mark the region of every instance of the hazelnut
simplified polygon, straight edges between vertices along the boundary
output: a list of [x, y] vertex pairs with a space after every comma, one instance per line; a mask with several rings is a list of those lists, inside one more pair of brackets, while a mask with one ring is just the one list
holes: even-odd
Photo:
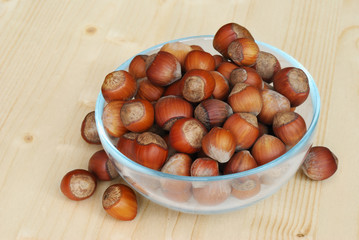
[[254, 39], [250, 32], [244, 27], [238, 24], [234, 23], [227, 23], [219, 28], [214, 37], [213, 42], [213, 47], [226, 58], [229, 58], [227, 51], [229, 44], [234, 40], [240, 38], [248, 38], [252, 40], [254, 40]]
[[285, 153], [286, 152], [286, 148], [283, 142], [278, 138], [274, 136], [265, 134], [258, 138], [257, 140], [254, 144], [251, 151], [252, 155], [259, 165], [263, 165], [279, 157]]
[[189, 72], [187, 71], [194, 69], [200, 69], [204, 70], [211, 71], [215, 70], [215, 61], [213, 57], [210, 53], [204, 51], [198, 50], [193, 50], [187, 54], [184, 64], [185, 68], [185, 71]]
[[[180, 202], [184, 202], [188, 201], [192, 194], [191, 190], [192, 184], [188, 182], [176, 180], [168, 179], [161, 179], [161, 188], [164, 195], [168, 198], [175, 201]], [[175, 175], [186, 176], [190, 176], [190, 168], [192, 163], [192, 159], [188, 154], [182, 153], [176, 153], [169, 158], [164, 165], [161, 170], [162, 172]]]
[[136, 132], [143, 132], [149, 129], [153, 125], [154, 119], [154, 109], [152, 105], [148, 100], [142, 99], [134, 99], [124, 103], [120, 111], [121, 120], [123, 124], [129, 131]]
[[238, 65], [251, 66], [255, 64], [259, 52], [259, 48], [255, 41], [247, 38], [240, 38], [233, 40], [228, 46], [227, 53], [229, 57], [232, 61]]
[[213, 98], [221, 100], [226, 100], [230, 91], [230, 87], [227, 79], [220, 73], [216, 71], [210, 71], [210, 73], [214, 79], [215, 81], [215, 87], [212, 94]]
[[182, 42], [171, 42], [166, 44], [161, 47], [160, 51], [164, 51], [170, 53], [176, 57], [180, 64], [182, 69], [184, 69], [184, 65], [185, 59], [188, 53], [194, 49], [189, 45]]
[[286, 97], [290, 102], [292, 107], [296, 107], [302, 104], [307, 98], [310, 90], [309, 85], [308, 79], [304, 71], [298, 68], [292, 67], [282, 69], [276, 73], [273, 79], [273, 85], [275, 90]]
[[201, 149], [201, 143], [202, 139], [207, 132], [207, 131], [203, 124], [196, 119], [192, 118], [182, 118], [175, 122], [170, 130], [169, 135], [169, 139], [171, 146], [175, 149], [180, 152], [187, 153], [191, 154], [197, 152]]
[[163, 95], [165, 88], [157, 85], [155, 85], [148, 80], [146, 76], [145, 78], [142, 78], [137, 81], [138, 86], [137, 91], [136, 98], [149, 100], [147, 101], [151, 102], [156, 101]]
[[313, 180], [319, 181], [324, 180], [332, 176], [336, 171], [338, 167], [338, 159], [334, 153], [328, 148], [323, 146], [317, 146], [310, 148], [309, 152], [305, 158], [302, 168], [306, 176]]
[[215, 81], [211, 74], [208, 71], [200, 69], [194, 69], [185, 73], [185, 74], [181, 80], [182, 84], [182, 94], [185, 99], [191, 102], [195, 103], [200, 102], [204, 100], [209, 98], [212, 94], [214, 90], [215, 86]]
[[300, 141], [305, 134], [307, 129], [306, 128], [306, 124], [303, 118], [298, 113], [290, 111], [286, 111], [288, 112], [279, 112], [275, 114], [273, 121], [273, 128], [274, 134], [282, 140], [285, 144], [289, 146], [293, 146]]
[[270, 83], [273, 81], [273, 78], [276, 73], [281, 69], [281, 66], [277, 58], [272, 54], [268, 52], [260, 51], [259, 51], [256, 62], [254, 66], [254, 68], [256, 71], [262, 78], [265, 82]]
[[199, 120], [207, 129], [211, 129], [212, 127], [221, 126], [222, 126], [226, 119], [233, 114], [233, 111], [231, 107], [226, 102], [216, 99], [208, 99], [203, 101], [195, 108], [194, 113], [195, 118]]
[[181, 78], [181, 66], [179, 62], [175, 56], [170, 53], [163, 51], [159, 51], [153, 58], [152, 62], [150, 62], [146, 72], [147, 77], [153, 84], [161, 86], [167, 86]]
[[209, 157], [221, 163], [223, 163], [228, 162], [234, 153], [235, 152], [236, 142], [234, 137], [230, 131], [222, 128], [216, 127], [215, 127], [211, 129], [209, 133], [204, 136], [202, 140], [202, 148], [204, 153]]
[[189, 118], [193, 117], [193, 108], [191, 104], [182, 98], [180, 97], [169, 95], [171, 96], [166, 96], [159, 99], [155, 105], [155, 119], [157, 124], [165, 130], [169, 131], [174, 123], [179, 119], [184, 118]]
[[262, 89], [263, 87], [263, 82], [261, 76], [254, 70], [252, 68], [246, 67], [243, 66], [235, 69], [231, 72], [229, 82], [232, 87], [237, 83], [245, 83], [255, 87], [259, 89]]
[[252, 86], [245, 83], [236, 83], [233, 88], [231, 92], [228, 97], [228, 102], [232, 108], [234, 113], [235, 112], [242, 112], [251, 113], [255, 115], [257, 115], [261, 112], [262, 106], [262, 99], [260, 91], [255, 87]]
[[110, 135], [114, 137], [119, 137], [128, 131], [121, 119], [120, 111], [125, 102], [123, 101], [118, 100], [114, 100], [114, 101], [109, 102], [104, 108], [102, 117], [103, 123], [105, 129], [109, 134]]
[[222, 128], [229, 130], [233, 135], [235, 139], [236, 143], [236, 151], [248, 149], [251, 147], [258, 137], [259, 133], [257, 118], [253, 114], [247, 113], [235, 113], [227, 119]]
[[136, 79], [138, 79], [146, 77], [146, 60], [148, 56], [146, 55], [137, 55], [132, 59], [130, 63], [128, 72]]
[[258, 115], [258, 120], [263, 123], [268, 125], [272, 125], [274, 116], [277, 112], [285, 111], [289, 111], [290, 109], [290, 103], [288, 99], [286, 97], [279, 93], [275, 91], [268, 89], [263, 89], [261, 92], [262, 101], [263, 103], [261, 111]]
[[135, 95], [137, 86], [136, 82], [132, 75], [128, 73], [129, 72], [122, 70], [118, 70], [120, 71], [115, 71], [108, 74], [106, 76], [103, 82], [101, 89], [102, 94], [104, 98], [107, 102], [109, 102], [113, 100], [127, 100], [131, 98]]
[[160, 136], [156, 134], [149, 132], [144, 132], [137, 136], [134, 145], [135, 154], [135, 158], [136, 162], [144, 166], [155, 170], [159, 170], [163, 165], [167, 158], [168, 154], [168, 148], [166, 143], [164, 139]]
[[225, 167], [223, 173], [225, 174], [229, 174], [246, 171], [257, 167], [258, 165], [257, 163], [251, 154], [248, 150], [243, 150], [234, 154], [231, 158], [225, 165]]

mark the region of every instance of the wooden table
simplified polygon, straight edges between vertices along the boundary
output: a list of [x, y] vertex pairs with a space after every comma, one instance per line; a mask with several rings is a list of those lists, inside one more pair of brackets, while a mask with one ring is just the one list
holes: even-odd
[[[34, 1], [0, 0], [0, 98], [1, 102], [0, 133], [0, 239], [222, 239], [359, 239], [359, 183], [358, 179], [359, 157], [358, 153], [359, 83], [359, 2], [355, 0], [306, 1], [256, 0], [229, 1], [201, 0], [171, 1], [167, 0], [145, 1], [138, 0], [70, 1]], [[214, 215], [197, 215], [185, 214], [163, 208], [139, 196], [139, 208], [137, 217], [131, 222], [117, 221], [106, 214], [101, 205], [102, 192], [113, 182], [101, 182], [93, 198], [80, 202], [70, 201], [62, 195], [58, 186], [65, 173], [76, 168], [86, 168], [90, 156], [102, 147], [85, 144], [80, 135], [80, 125], [85, 115], [93, 110], [104, 76], [133, 55], [153, 45], [172, 39], [195, 35], [214, 34], [219, 27], [228, 22], [236, 22], [247, 27], [257, 39], [282, 49], [298, 59], [312, 74], [320, 91], [322, 108], [314, 145], [325, 145], [332, 149], [339, 158], [339, 169], [333, 177], [323, 182], [310, 181], [300, 171], [276, 194], [248, 208], [230, 213]]]

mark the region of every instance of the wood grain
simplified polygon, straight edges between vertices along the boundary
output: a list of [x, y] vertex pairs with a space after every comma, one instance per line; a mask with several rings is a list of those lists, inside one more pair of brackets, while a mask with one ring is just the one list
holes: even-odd
[[[359, 164], [357, 151], [359, 131], [357, 127], [359, 95], [359, 2], [355, 0], [306, 1], [260, 0], [223, 1], [213, 0], [203, 1], [199, 0], [171, 1], [167, 0], [145, 1], [110, 0], [38, 1], [0, 0], [0, 111], [0, 232], [3, 239], [231, 239], [359, 239], [359, 182], [356, 174]], [[133, 55], [151, 46], [171, 39], [195, 35], [214, 34], [219, 27], [228, 22], [237, 22], [247, 27], [257, 39], [283, 49], [301, 62], [312, 74], [320, 91], [322, 107], [315, 144], [329, 146], [339, 158], [339, 168], [334, 177], [322, 182], [309, 181], [300, 171], [282, 189], [272, 196], [250, 207], [230, 213], [213, 215], [195, 215], [176, 212], [159, 206], [139, 196], [139, 211], [135, 220], [128, 222], [115, 221], [103, 211], [101, 204], [102, 192], [113, 182], [101, 182], [93, 198], [80, 202], [73, 202], [65, 198], [58, 189], [63, 174], [75, 168], [86, 168], [89, 157], [102, 146], [87, 145], [82, 139], [79, 132], [82, 119], [88, 112], [93, 110], [104, 76]]]

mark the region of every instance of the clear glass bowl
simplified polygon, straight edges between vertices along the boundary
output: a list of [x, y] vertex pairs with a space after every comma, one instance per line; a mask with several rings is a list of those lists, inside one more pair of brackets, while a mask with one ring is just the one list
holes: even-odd
[[[171, 209], [187, 213], [202, 214], [210, 214], [227, 212], [246, 207], [270, 196], [280, 189], [296, 172], [300, 167], [308, 150], [312, 145], [320, 111], [320, 99], [317, 87], [310, 73], [295, 59], [286, 53], [268, 44], [257, 41], [260, 50], [269, 52], [275, 55], [280, 62], [282, 67], [294, 66], [303, 70], [309, 78], [310, 94], [307, 100], [295, 110], [305, 119], [308, 129], [304, 137], [293, 147], [280, 157], [266, 164], [244, 172], [234, 174], [211, 177], [197, 177], [177, 176], [164, 173], [147, 168], [129, 159], [116, 149], [115, 145], [117, 141], [108, 135], [104, 128], [102, 120], [103, 109], [106, 103], [101, 93], [99, 94], [96, 105], [95, 114], [96, 123], [101, 142], [103, 147], [117, 167], [120, 174], [135, 190], [153, 202]], [[152, 47], [137, 54], [151, 54], [157, 52], [165, 43], [180, 41], [192, 45], [200, 45], [204, 50], [214, 54], [219, 54], [212, 46], [213, 35], [202, 35], [172, 40]], [[116, 70], [127, 70], [132, 58], [119, 66]]]

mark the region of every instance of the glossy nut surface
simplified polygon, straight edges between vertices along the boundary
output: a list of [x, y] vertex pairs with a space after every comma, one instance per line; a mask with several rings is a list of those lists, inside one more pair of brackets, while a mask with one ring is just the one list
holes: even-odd
[[163, 96], [167, 96], [171, 95], [178, 96], [182, 97], [182, 84], [180, 80], [178, 80], [167, 86], [166, 87], [165, 92], [164, 90]]
[[230, 43], [234, 40], [238, 38], [249, 38], [253, 40], [255, 40], [254, 39], [250, 32], [244, 27], [236, 23], [227, 23], [219, 28], [216, 33], [213, 39], [213, 45], [214, 49], [215, 49], [225, 57], [228, 58], [227, 50]]
[[208, 99], [203, 101], [195, 108], [194, 113], [195, 118], [199, 120], [207, 129], [210, 129], [214, 127], [222, 126], [226, 119], [233, 114], [233, 110], [229, 104], [223, 101], [216, 99]]
[[137, 88], [136, 98], [145, 99], [149, 101], [150, 102], [156, 101], [163, 95], [165, 88], [157, 85], [155, 85], [152, 83], [145, 77], [137, 80], [138, 87]]
[[193, 50], [187, 54], [184, 64], [185, 68], [185, 72], [194, 69], [200, 69], [204, 70], [211, 71], [215, 70], [215, 61], [213, 57], [210, 53], [204, 51], [198, 50]]
[[252, 155], [259, 165], [263, 165], [279, 157], [285, 153], [286, 152], [286, 148], [283, 142], [278, 138], [274, 136], [265, 134], [264, 135], [257, 139], [257, 140], [254, 144], [251, 150]]
[[251, 66], [255, 64], [259, 52], [259, 48], [255, 41], [247, 38], [238, 38], [231, 42], [228, 47], [227, 52], [228, 55], [231, 60], [238, 65]]
[[181, 80], [182, 86], [182, 96], [187, 100], [190, 102], [197, 103], [209, 98], [212, 94], [214, 90], [215, 86], [215, 81], [211, 74], [208, 71], [200, 69], [193, 69], [189, 71], [185, 73], [185, 74]]
[[183, 118], [176, 121], [173, 125], [169, 133], [169, 139], [171, 146], [175, 149], [180, 152], [187, 153], [191, 154], [197, 152], [201, 149], [201, 143], [202, 139], [207, 132], [206, 128], [205, 128], [201, 122], [196, 119], [192, 118]]
[[306, 157], [302, 166], [303, 171], [310, 179], [318, 181], [324, 180], [330, 177], [337, 171], [338, 167], [338, 159], [336, 155], [328, 148], [323, 146], [316, 146], [312, 147]]
[[76, 169], [67, 173], [62, 179], [61, 183], [60, 188], [63, 194], [67, 197], [72, 200], [78, 201], [86, 199], [92, 196], [95, 191], [97, 186], [97, 182], [95, 177], [93, 174], [86, 170], [82, 169]]
[[96, 126], [95, 117], [95, 111], [92, 111], [88, 113], [83, 120], [81, 126], [81, 135], [84, 140], [88, 143], [93, 144], [101, 144], [101, 143]]
[[274, 116], [273, 123], [273, 128], [274, 134], [282, 140], [285, 144], [289, 146], [293, 146], [300, 141], [307, 131], [306, 124], [302, 116], [295, 112], [290, 111], [288, 112], [279, 112]]
[[184, 69], [185, 64], [185, 59], [188, 53], [192, 51], [193, 49], [190, 45], [180, 42], [173, 42], [165, 44], [161, 47], [160, 51], [163, 51], [168, 52], [175, 56], [181, 65], [182, 69]]
[[[161, 189], [164, 195], [171, 200], [179, 202], [184, 202], [188, 201], [192, 194], [191, 189], [192, 186], [190, 182], [182, 181], [171, 179], [161, 179], [160, 184], [161, 182]], [[161, 172], [175, 175], [184, 176], [190, 176], [190, 169], [192, 162], [191, 158], [188, 154], [182, 153], [176, 153], [170, 157], [166, 162], [161, 169]]]
[[154, 109], [152, 104], [148, 100], [142, 99], [135, 99], [125, 102], [121, 108], [120, 113], [121, 120], [123, 124], [129, 131], [136, 132], [143, 132], [149, 129], [153, 125], [154, 121]]
[[261, 112], [263, 103], [262, 101], [262, 97], [260, 92], [257, 88], [252, 86], [245, 83], [237, 83], [233, 87], [231, 92], [228, 97], [228, 102], [230, 105], [233, 111], [234, 112], [251, 113], [257, 116], [260, 112]]
[[293, 67], [288, 67], [282, 69], [275, 74], [273, 78], [273, 85], [275, 90], [285, 96], [290, 102], [292, 107], [296, 107], [302, 104], [307, 98], [310, 90], [307, 76], [306, 75], [303, 70]]
[[261, 50], [258, 54], [256, 62], [254, 66], [254, 68], [264, 81], [270, 84], [273, 80], [274, 75], [278, 72], [281, 68], [280, 62], [278, 61], [277, 57], [272, 54], [268, 52], [262, 51]]
[[246, 171], [247, 170], [252, 169], [258, 166], [257, 162], [255, 160], [251, 154], [248, 150], [241, 150], [243, 151], [236, 152], [226, 164], [224, 169], [223, 172], [225, 174], [229, 174]]
[[233, 70], [239, 67], [239, 66], [231, 62], [223, 62], [217, 67], [216, 71], [220, 72], [228, 81], [230, 79], [230, 75]]
[[135, 161], [140, 164], [151, 169], [158, 170], [162, 167], [166, 160], [168, 155], [168, 147], [164, 139], [158, 135], [150, 132], [144, 132], [137, 136], [134, 145], [135, 157]]
[[134, 146], [137, 136], [141, 133], [129, 132], [128, 132], [119, 137], [116, 147], [120, 152], [130, 159], [134, 161], [136, 161], [135, 156], [135, 151]]
[[114, 137], [119, 137], [121, 136], [128, 131], [128, 130], [123, 123], [122, 120], [120, 113], [121, 109], [125, 102], [118, 100], [114, 100], [116, 101], [112, 101], [106, 105], [104, 109], [102, 118], [104, 127], [109, 134]]
[[101, 89], [103, 96], [107, 102], [109, 102], [113, 100], [127, 100], [131, 98], [135, 95], [137, 86], [134, 77], [126, 71], [122, 70], [118, 70], [120, 71], [115, 71], [108, 74], [106, 76], [103, 82]]
[[228, 96], [230, 91], [230, 87], [228, 81], [222, 74], [217, 71], [210, 71], [210, 73], [214, 79], [215, 81], [215, 86], [214, 90], [212, 94], [213, 98], [220, 100], [226, 100]]
[[263, 87], [263, 81], [261, 77], [256, 71], [251, 68], [242, 66], [243, 67], [240, 67], [235, 69], [231, 72], [229, 82], [232, 87], [237, 83], [245, 83], [255, 87], [259, 89], [262, 89]]
[[98, 180], [105, 181], [109, 181], [114, 179], [118, 177], [119, 175], [114, 165], [110, 159], [109, 158], [107, 154], [104, 150], [99, 150], [93, 154], [89, 160], [88, 167], [89, 172], [93, 173], [96, 177]]
[[218, 162], [210, 158], [206, 157], [204, 158], [197, 158], [192, 164], [190, 170], [191, 176], [203, 177], [204, 176], [218, 176], [219, 174], [219, 169]]
[[193, 117], [193, 108], [191, 104], [183, 98], [175, 96], [166, 96], [161, 98], [156, 102], [155, 107], [155, 120], [158, 125], [162, 128], [168, 131], [170, 130], [172, 126], [178, 119], [183, 118], [189, 118]]
[[236, 146], [236, 142], [234, 137], [230, 131], [219, 127], [214, 127], [203, 137], [202, 142], [202, 149], [205, 154], [209, 157], [221, 163], [223, 163], [228, 162], [230, 158], [231, 158], [235, 151]]
[[262, 108], [259, 114], [258, 115], [258, 120], [263, 123], [268, 125], [272, 125], [274, 116], [277, 112], [285, 111], [289, 111], [290, 109], [290, 103], [288, 99], [286, 97], [279, 93], [273, 90], [269, 89], [265, 89], [261, 91], [262, 103]]
[[136, 79], [138, 79], [146, 77], [146, 60], [148, 56], [146, 55], [136, 55], [131, 61], [129, 67], [129, 73]]
[[137, 213], [137, 201], [136, 196], [133, 190], [129, 187], [123, 184], [113, 184], [106, 189], [103, 195], [102, 199], [102, 203], [103, 207], [108, 214], [116, 219], [124, 221], [128, 221], [132, 220], [136, 217]]
[[226, 121], [223, 126], [224, 129], [228, 129], [233, 135], [235, 139], [236, 143], [236, 151], [242, 150], [249, 149], [257, 139], [259, 135], [259, 132], [257, 118], [253, 114], [247, 113], [235, 113], [229, 117]]
[[146, 76], [153, 84], [161, 86], [167, 86], [181, 78], [181, 67], [180, 63], [175, 56], [168, 52], [160, 51], [150, 61], [146, 71]]

